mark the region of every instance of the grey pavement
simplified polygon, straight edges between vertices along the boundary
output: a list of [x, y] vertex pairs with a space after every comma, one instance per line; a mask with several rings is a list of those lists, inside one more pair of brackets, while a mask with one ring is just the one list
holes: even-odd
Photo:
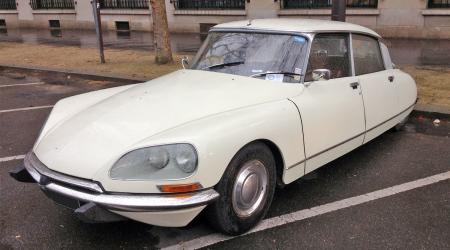
[[[355, 206], [243, 236], [208, 246], [208, 249], [373, 249], [450, 249], [450, 180], [433, 184]], [[449, 171], [450, 167], [450, 121], [443, 118], [439, 126], [433, 125], [434, 115], [413, 114], [402, 132], [387, 132], [365, 145], [317, 170], [313, 173], [277, 191], [267, 219], [309, 208], [360, 195]], [[130, 221], [107, 224], [85, 224], [74, 217], [71, 211], [57, 205], [45, 197], [36, 185], [16, 182], [8, 176], [8, 171], [20, 164], [20, 160], [0, 162], [0, 249], [150, 249], [170, 246], [215, 233], [206, 222], [202, 215], [184, 228], [163, 228]], [[30, 82], [44, 82], [39, 85], [19, 86], [0, 88], [0, 110], [55, 104], [58, 99], [75, 94], [122, 84], [114, 81], [73, 77], [69, 78], [33, 72], [8, 70], [0, 72], [0, 85], [19, 84]], [[31, 147], [50, 110], [42, 109], [0, 113], [0, 158], [25, 154]]]
[[207, 247], [211, 249], [449, 249], [449, 238], [448, 240], [450, 221], [449, 213], [450, 207], [450, 180], [427, 187], [417, 189], [391, 197], [373, 201], [362, 205], [345, 209], [291, 224], [264, 231], [260, 233], [238, 238]]

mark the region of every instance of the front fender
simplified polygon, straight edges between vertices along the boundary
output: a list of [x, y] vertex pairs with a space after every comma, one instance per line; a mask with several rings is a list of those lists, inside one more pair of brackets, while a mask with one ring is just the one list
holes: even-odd
[[185, 142], [194, 145], [198, 153], [198, 169], [190, 178], [179, 180], [155, 181], [131, 181], [111, 180], [108, 175], [109, 169], [101, 169], [96, 175], [94, 179], [102, 183], [103, 187], [108, 191], [140, 193], [158, 193], [157, 185], [166, 184], [178, 184], [198, 182], [205, 188], [213, 187], [218, 183], [230, 161], [233, 157], [242, 147], [250, 142], [260, 139], [270, 140], [280, 149], [283, 159], [285, 168], [295, 164], [304, 159], [303, 138], [300, 116], [295, 105], [288, 100], [281, 100], [252, 106], [222, 113], [203, 118], [162, 132], [140, 142], [133, 148], [138, 148], [156, 145]]

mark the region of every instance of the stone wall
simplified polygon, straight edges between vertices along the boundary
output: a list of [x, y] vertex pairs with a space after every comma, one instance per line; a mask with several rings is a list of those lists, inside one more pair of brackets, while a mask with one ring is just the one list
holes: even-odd
[[[375, 30], [385, 37], [432, 38], [443, 38], [450, 39], [450, 9], [427, 9], [427, 0], [379, 0], [377, 9], [347, 9], [347, 21], [365, 26]], [[246, 10], [176, 10], [170, 0], [166, 0], [169, 28], [174, 32], [200, 32], [200, 24], [213, 24], [245, 19], [264, 18], [301, 18], [330, 19], [331, 9], [280, 9], [280, 1], [268, 0], [256, 0], [246, 1]], [[48, 20], [60, 20], [62, 29], [94, 29], [91, 1], [80, 0], [76, 1], [74, 10], [32, 10], [28, 0], [15, 0], [18, 4], [17, 10], [0, 10], [0, 19], [5, 19], [8, 28], [49, 28]], [[128, 21], [131, 30], [149, 31], [152, 29], [151, 10], [109, 9], [101, 10], [103, 27], [112, 30], [116, 29], [116, 21]]]

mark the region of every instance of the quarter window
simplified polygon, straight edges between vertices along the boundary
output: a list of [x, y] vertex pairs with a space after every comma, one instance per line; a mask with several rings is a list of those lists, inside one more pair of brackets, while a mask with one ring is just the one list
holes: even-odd
[[380, 47], [382, 52], [382, 56], [384, 61], [385, 69], [393, 69], [393, 63], [392, 63], [390, 55], [387, 47], [384, 43], [380, 42]]
[[331, 71], [331, 78], [336, 78], [347, 77], [351, 75], [350, 64], [348, 34], [319, 34], [316, 35], [312, 44], [305, 81], [312, 81], [312, 72], [317, 69], [327, 69]]
[[368, 36], [352, 34], [352, 43], [354, 59], [355, 69], [355, 74], [360, 75], [367, 74], [380, 71], [385, 70], [383, 59], [381, 55], [379, 44], [377, 40], [373, 38]]

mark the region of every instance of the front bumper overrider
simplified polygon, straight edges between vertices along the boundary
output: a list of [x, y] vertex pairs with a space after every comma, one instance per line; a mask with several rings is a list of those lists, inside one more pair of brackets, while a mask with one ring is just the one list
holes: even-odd
[[[104, 190], [100, 183], [93, 181], [70, 176], [54, 171], [46, 167], [36, 156], [32, 151], [25, 156], [23, 165], [10, 172], [10, 175], [18, 181], [27, 182], [34, 181], [38, 183], [43, 191], [51, 198], [60, 203], [61, 199], [53, 197], [62, 197], [74, 201], [78, 201], [79, 207], [88, 203], [97, 205], [108, 210], [122, 212], [160, 212], [180, 210], [204, 206], [218, 198], [219, 194], [213, 189], [206, 189], [194, 192], [175, 194], [140, 194], [118, 193], [110, 193]], [[77, 207], [70, 206], [73, 210]]]

